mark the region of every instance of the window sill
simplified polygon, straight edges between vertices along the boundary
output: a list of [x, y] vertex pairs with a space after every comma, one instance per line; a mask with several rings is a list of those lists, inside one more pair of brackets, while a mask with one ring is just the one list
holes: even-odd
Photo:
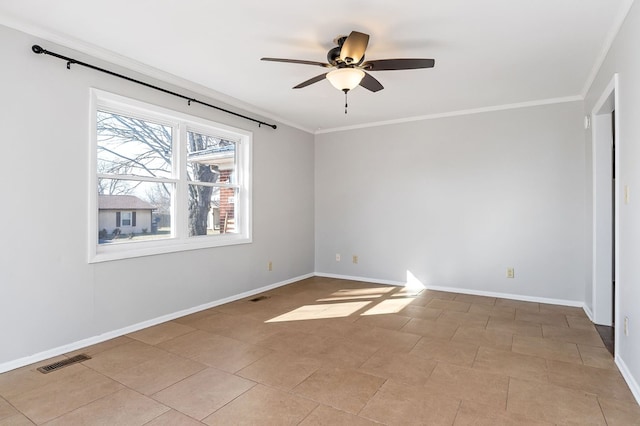
[[89, 258], [89, 263], [98, 263], [119, 260], [172, 253], [195, 250], [244, 244], [248, 244], [252, 242], [251, 238], [244, 235], [235, 235], [217, 236], [213, 238], [209, 237], [191, 237], [188, 241], [183, 240], [169, 239], [161, 241], [147, 242], [123, 243], [116, 246], [102, 246], [94, 247]]

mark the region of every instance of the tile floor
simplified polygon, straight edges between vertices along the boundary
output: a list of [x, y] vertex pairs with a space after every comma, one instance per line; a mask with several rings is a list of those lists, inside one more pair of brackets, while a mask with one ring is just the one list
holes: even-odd
[[435, 291], [412, 293], [402, 288], [323, 278], [312, 278], [264, 293], [268, 298], [255, 302], [246, 299], [220, 306], [124, 336], [67, 355], [86, 353], [93, 358], [45, 375], [36, 371], [36, 367], [66, 358], [62, 356], [0, 375], [0, 425], [238, 425], [357, 425], [378, 424], [401, 425], [640, 425], [640, 409], [595, 329], [581, 309]]

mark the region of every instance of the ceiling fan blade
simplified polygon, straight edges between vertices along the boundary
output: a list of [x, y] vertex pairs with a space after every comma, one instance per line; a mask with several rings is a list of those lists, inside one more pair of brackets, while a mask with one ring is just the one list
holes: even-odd
[[323, 67], [333, 67], [330, 64], [321, 62], [304, 60], [289, 59], [277, 58], [264, 57], [260, 60], [265, 61], [281, 62], [288, 63], [292, 63], [310, 65], [318, 66]]
[[360, 85], [361, 86], [373, 92], [376, 92], [381, 90], [384, 88], [380, 82], [368, 73], [365, 73], [365, 77], [361, 80]]
[[369, 41], [369, 35], [355, 31], [352, 31], [351, 33], [344, 42], [341, 48], [340, 55], [340, 59], [347, 64], [357, 64], [363, 57]]
[[292, 87], [295, 89], [303, 88], [310, 85], [320, 81], [326, 78], [327, 72], [323, 74], [319, 75], [312, 78], [297, 85], [298, 86]]
[[404, 59], [387, 59], [367, 61], [360, 66], [367, 71], [401, 70], [431, 68], [435, 66], [435, 60], [429, 59], [406, 58]]

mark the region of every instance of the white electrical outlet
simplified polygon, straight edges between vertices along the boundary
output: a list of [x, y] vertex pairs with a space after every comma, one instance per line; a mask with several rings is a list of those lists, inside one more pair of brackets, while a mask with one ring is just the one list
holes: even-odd
[[273, 269], [273, 265], [272, 261], [269, 261], [268, 264], [268, 271], [272, 271]]
[[357, 255], [353, 255], [352, 258], [352, 260], [353, 264], [357, 264], [358, 262], [358, 257]]
[[340, 262], [341, 260], [341, 256], [340, 254], [336, 254], [335, 257], [336, 262]]
[[628, 325], [629, 321], [628, 317], [625, 317], [624, 320], [624, 332], [625, 336], [629, 336], [629, 334]]
[[514, 268], [507, 268], [506, 273], [506, 277], [509, 278], [514, 278], [515, 274]]

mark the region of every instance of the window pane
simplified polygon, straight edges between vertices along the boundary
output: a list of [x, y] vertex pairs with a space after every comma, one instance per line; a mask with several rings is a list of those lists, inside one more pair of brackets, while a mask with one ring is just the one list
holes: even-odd
[[104, 174], [125, 174], [139, 176], [168, 178], [172, 176], [171, 155], [172, 127], [139, 119], [97, 110], [97, 172]]
[[235, 170], [236, 162], [236, 142], [226, 140], [193, 132], [188, 132], [188, 173], [189, 181], [205, 182], [232, 183], [231, 177]]
[[107, 244], [144, 241], [171, 238], [171, 205], [172, 195], [175, 191], [174, 184], [112, 179], [98, 179], [98, 228], [99, 244]]
[[189, 236], [212, 235], [227, 233], [237, 233], [236, 222], [236, 211], [237, 189], [233, 188], [227, 188], [211, 187], [202, 185], [192, 184], [189, 187], [189, 201], [188, 230]]

